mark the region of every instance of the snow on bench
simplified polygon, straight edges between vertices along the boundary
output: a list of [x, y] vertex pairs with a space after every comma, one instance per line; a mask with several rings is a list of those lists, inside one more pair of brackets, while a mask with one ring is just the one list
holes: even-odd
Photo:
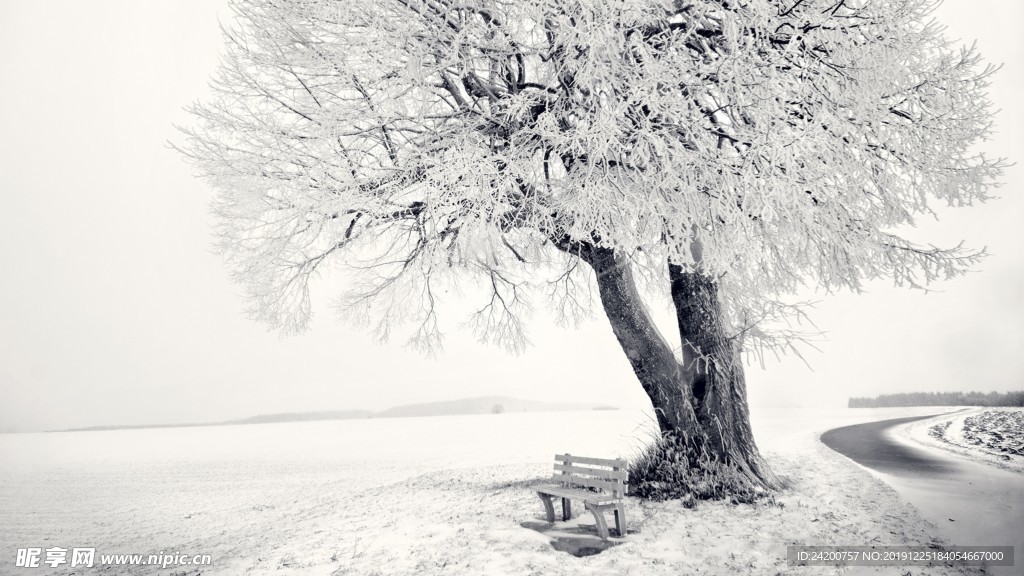
[[544, 505], [548, 523], [555, 521], [554, 510], [552, 502], [553, 498], [561, 498], [563, 520], [568, 520], [572, 517], [571, 500], [580, 500], [596, 519], [598, 532], [602, 540], [607, 540], [609, 536], [608, 528], [604, 515], [605, 510], [613, 510], [617, 534], [621, 537], [626, 534], [625, 509], [622, 501], [627, 488], [628, 474], [625, 460], [617, 459], [604, 459], [567, 455], [555, 455], [554, 473], [552, 477], [553, 484], [540, 486], [535, 489]]

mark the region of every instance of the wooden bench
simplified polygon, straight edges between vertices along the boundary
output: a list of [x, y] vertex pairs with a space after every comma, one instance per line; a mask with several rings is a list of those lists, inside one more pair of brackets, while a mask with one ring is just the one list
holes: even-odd
[[596, 519], [598, 532], [603, 541], [609, 538], [608, 528], [604, 515], [605, 510], [613, 510], [617, 534], [621, 537], [626, 534], [626, 524], [623, 500], [627, 488], [628, 474], [625, 460], [613, 460], [574, 456], [567, 454], [555, 456], [554, 472], [551, 485], [543, 485], [535, 489], [544, 505], [548, 523], [555, 521], [554, 510], [552, 502], [553, 498], [561, 498], [563, 520], [568, 520], [572, 517], [571, 500], [580, 500]]

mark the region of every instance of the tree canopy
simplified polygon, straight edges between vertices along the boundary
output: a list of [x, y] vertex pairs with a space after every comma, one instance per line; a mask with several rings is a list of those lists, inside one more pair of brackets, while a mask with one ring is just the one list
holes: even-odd
[[939, 202], [961, 207], [985, 199], [1003, 164], [971, 149], [990, 131], [991, 113], [985, 90], [992, 70], [973, 49], [953, 46], [930, 16], [936, 3], [928, 0], [465, 0], [377, 0], [360, 2], [251, 0], [232, 2], [235, 20], [224, 29], [226, 46], [209, 101], [191, 107], [196, 119], [184, 151], [217, 191], [220, 248], [249, 293], [253, 317], [286, 331], [300, 330], [310, 319], [309, 279], [331, 261], [348, 266], [360, 279], [346, 301], [348, 309], [387, 336], [392, 322], [415, 318], [413, 341], [429, 347], [437, 343], [436, 291], [441, 282], [472, 274], [491, 292], [473, 321], [481, 336], [516, 348], [523, 343], [522, 318], [540, 293], [570, 318], [589, 310], [592, 276], [577, 256], [594, 248], [613, 250], [660, 291], [668, 291], [666, 263], [706, 275], [719, 286], [728, 332], [756, 344], [759, 321], [780, 311], [780, 298], [808, 283], [830, 290], [859, 287], [877, 277], [916, 287], [961, 273], [981, 256], [977, 251], [916, 245], [898, 232]]

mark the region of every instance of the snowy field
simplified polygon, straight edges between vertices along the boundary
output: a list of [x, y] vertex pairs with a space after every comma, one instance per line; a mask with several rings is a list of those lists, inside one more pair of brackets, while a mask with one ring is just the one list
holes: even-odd
[[[623, 543], [594, 556], [577, 557], [552, 549], [550, 537], [522, 525], [543, 522], [542, 505], [529, 488], [549, 475], [555, 452], [604, 457], [633, 456], [652, 425], [647, 415], [629, 410], [342, 421], [77, 433], [0, 435], [0, 574], [345, 575], [457, 574], [461, 575], [682, 574], [908, 574], [908, 567], [837, 568], [789, 567], [786, 563], [786, 544], [859, 545], [937, 544], [932, 527], [880, 480], [818, 442], [819, 433], [833, 427], [895, 417], [937, 413], [935, 407], [812, 411], [753, 412], [755, 435], [774, 468], [791, 486], [771, 505], [700, 504], [695, 510], [673, 503], [626, 502], [629, 534]], [[170, 568], [97, 564], [94, 568], [14, 568], [17, 548], [94, 547], [98, 553], [212, 555], [212, 566]], [[912, 574], [978, 573], [966, 568], [913, 567]]]
[[907, 428], [902, 435], [924, 445], [949, 451], [968, 458], [992, 464], [1009, 470], [1024, 473], [1024, 408], [966, 408], [932, 421], [915, 423]]

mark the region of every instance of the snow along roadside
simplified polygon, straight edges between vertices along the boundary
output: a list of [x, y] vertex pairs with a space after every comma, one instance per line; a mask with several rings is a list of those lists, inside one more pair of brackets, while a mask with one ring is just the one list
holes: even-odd
[[[959, 411], [938, 418], [919, 421], [895, 429], [894, 434], [897, 438], [919, 445], [952, 453], [964, 458], [996, 466], [1003, 469], [1024, 474], [1024, 457], [1004, 454], [969, 442], [964, 436], [964, 423], [967, 418], [980, 416], [983, 412], [1021, 412], [1021, 408], [989, 408], [950, 408]], [[1017, 433], [1024, 437], [1024, 429]], [[936, 437], [936, 433], [942, 434]]]

